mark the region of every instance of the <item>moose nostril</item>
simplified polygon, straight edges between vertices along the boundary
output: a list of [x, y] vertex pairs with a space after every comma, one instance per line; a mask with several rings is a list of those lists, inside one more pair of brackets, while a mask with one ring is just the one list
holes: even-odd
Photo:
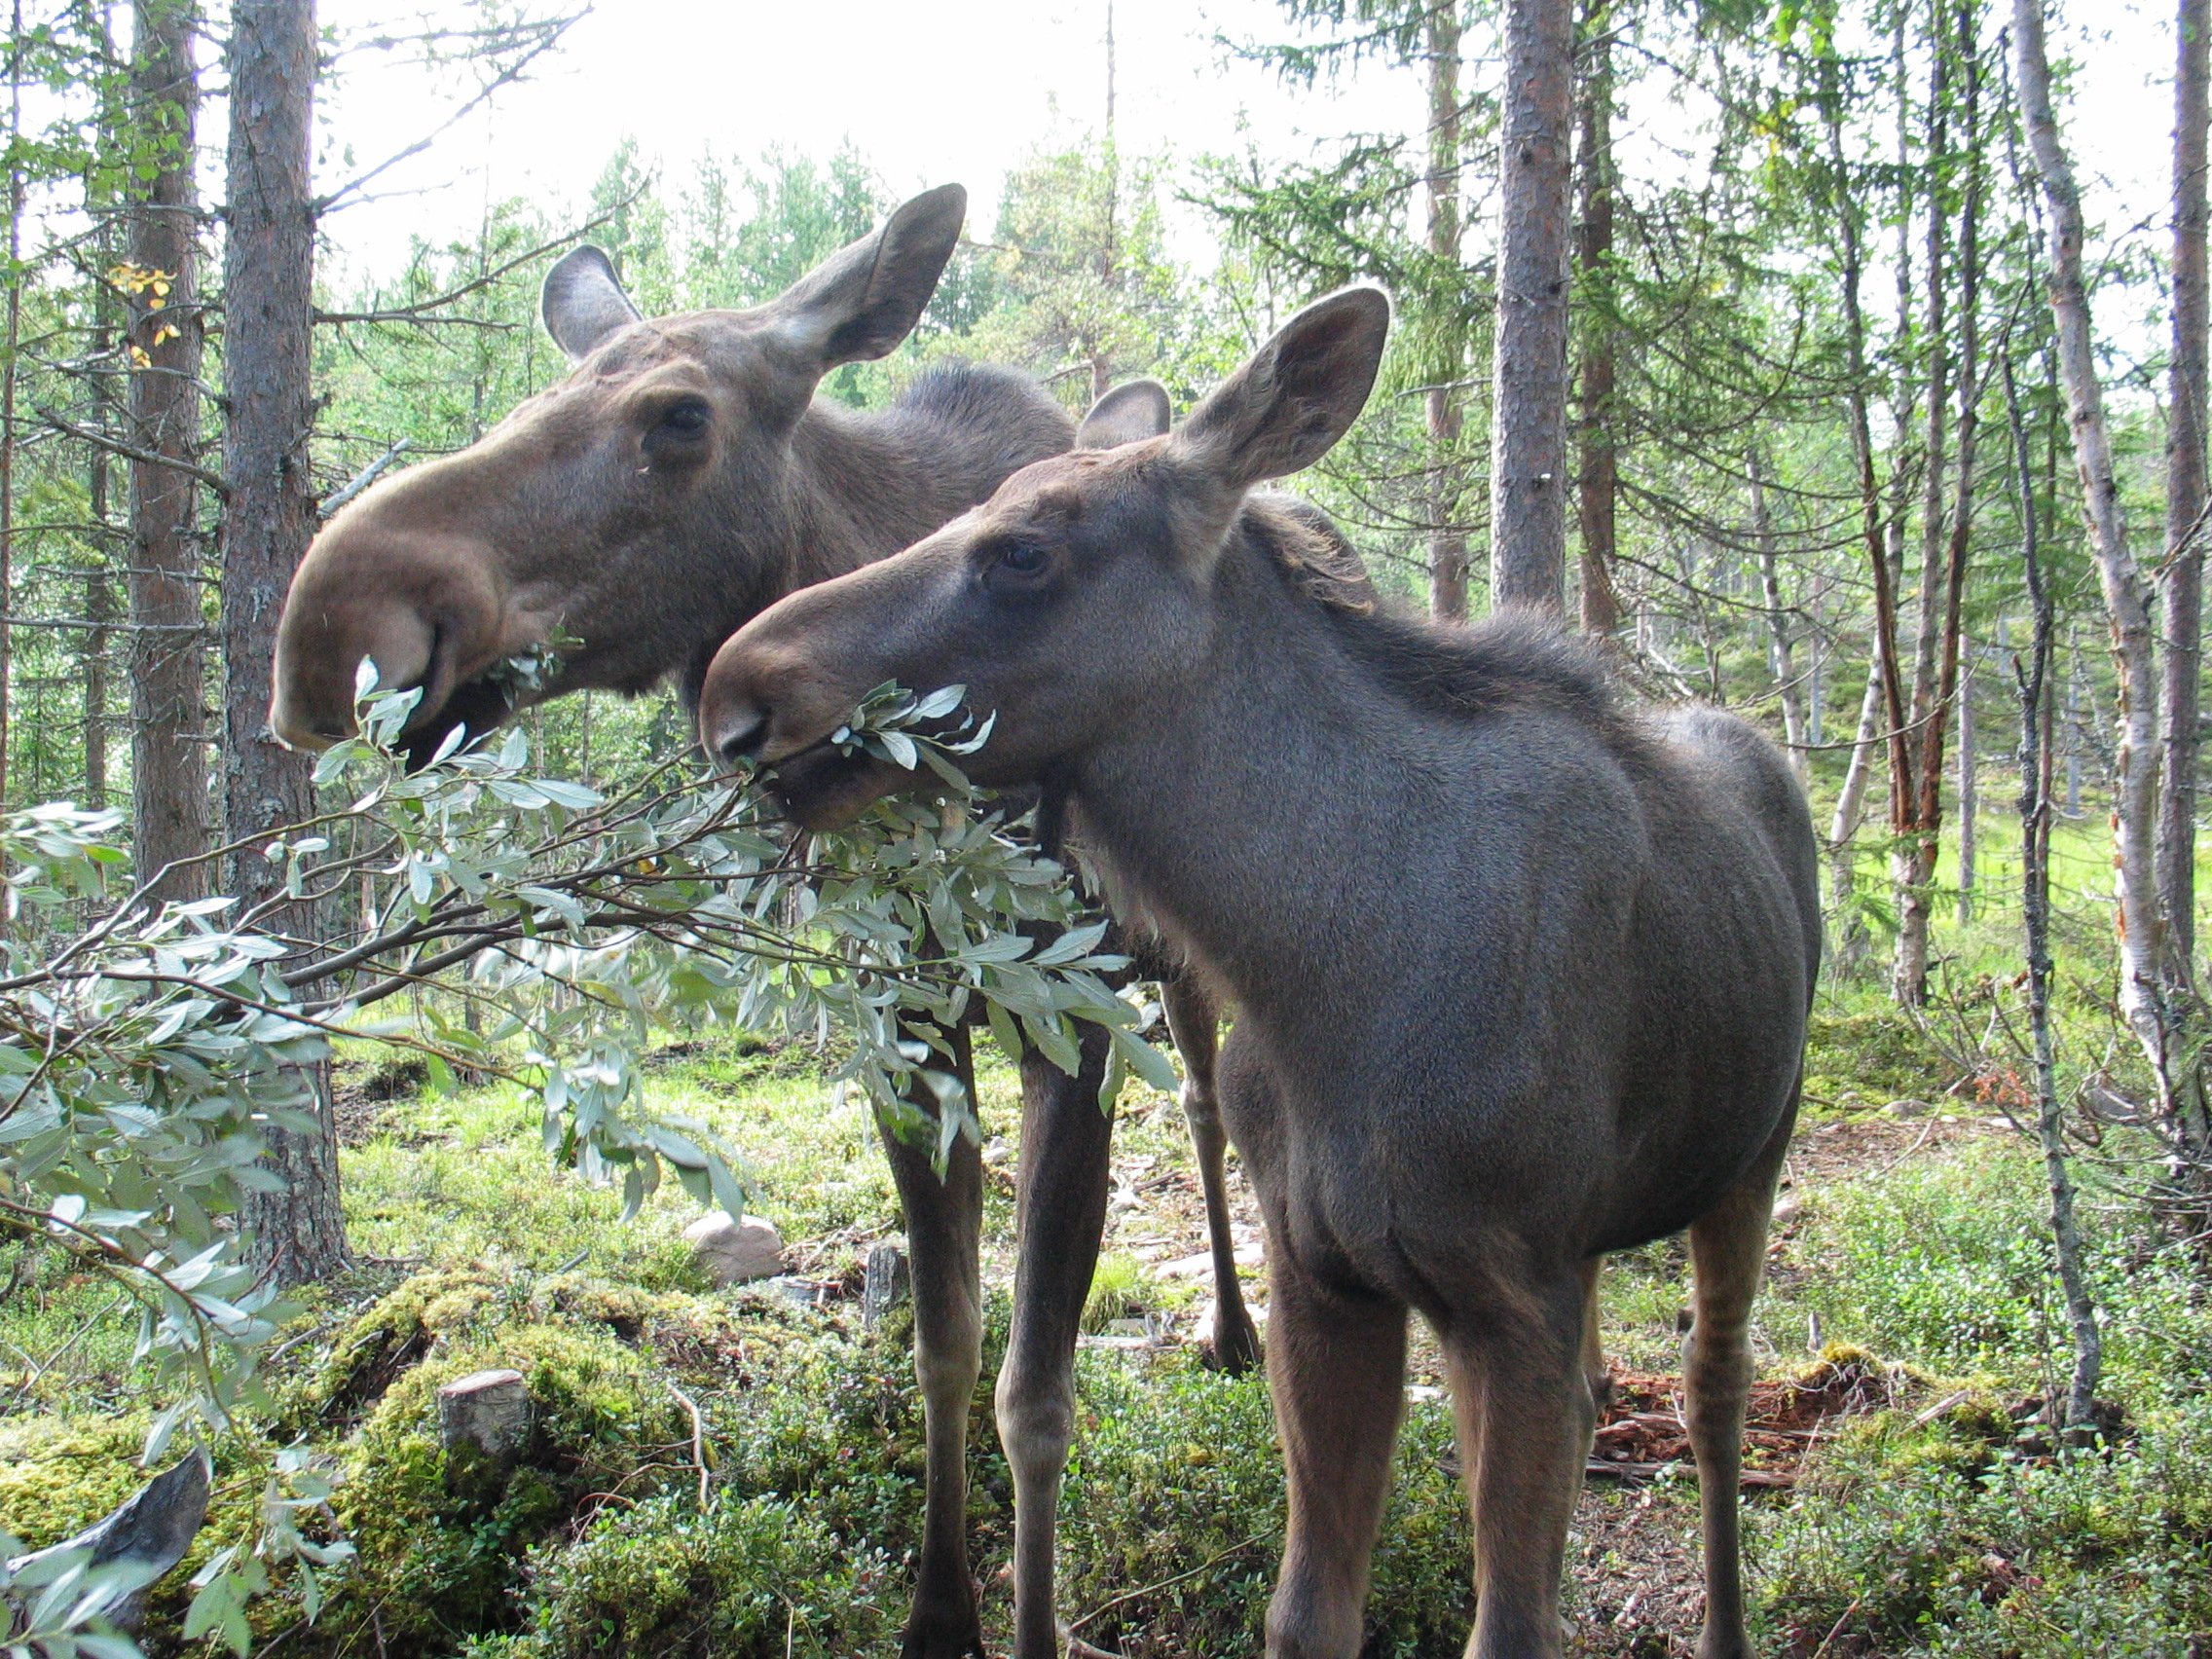
[[741, 762], [757, 756], [765, 743], [769, 722], [767, 716], [750, 711], [742, 711], [734, 716], [724, 726], [715, 745], [715, 753], [725, 766], [735, 767]]

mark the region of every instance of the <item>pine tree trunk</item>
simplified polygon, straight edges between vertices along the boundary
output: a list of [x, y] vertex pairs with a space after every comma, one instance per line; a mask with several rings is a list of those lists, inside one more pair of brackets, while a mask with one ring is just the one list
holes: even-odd
[[173, 866], [157, 890], [160, 899], [192, 900], [210, 892], [211, 873], [200, 859], [212, 847], [205, 751], [206, 686], [197, 487], [193, 473], [200, 446], [203, 319], [198, 300], [198, 203], [194, 175], [199, 90], [194, 59], [195, 13], [188, 0], [136, 0], [130, 97], [140, 128], [159, 146], [153, 177], [130, 190], [129, 263], [138, 275], [130, 323], [129, 438], [144, 458], [130, 462], [130, 652], [134, 863], [141, 882]]
[[2207, 273], [2207, 159], [2208, 81], [2212, 81], [2212, 0], [2179, 0], [2177, 15], [2178, 55], [2173, 164], [2172, 321], [2167, 461], [2166, 554], [2159, 584], [2165, 642], [2160, 815], [2156, 855], [2160, 909], [2166, 930], [2169, 975], [2181, 988], [2194, 985], [2195, 815], [2196, 811], [2203, 551], [2207, 500], [2207, 352], [2212, 314]]
[[1567, 306], [1567, 239], [1571, 188], [1572, 22], [1570, 0], [1506, 0], [1504, 11], [1504, 83], [1492, 475], [1492, 605], [1524, 605], [1563, 613], [1565, 607], [1565, 526]]
[[2120, 1008], [2157, 1078], [2162, 1112], [2194, 1156], [2204, 1153], [2205, 1124], [2176, 1088], [2179, 1056], [2163, 981], [2164, 951], [2155, 868], [2160, 691], [2153, 625], [2143, 576], [2129, 542], [2095, 361], [2093, 328], [2082, 268], [2083, 229], [2079, 194], [2052, 110], [2042, 0], [2014, 0], [2014, 33], [2022, 121], [2050, 221], [2049, 301], [2057, 332], [2057, 354], [2092, 551], [2111, 629], [2118, 696], [2114, 780]]
[[1464, 620], [1467, 606], [1468, 545], [1460, 520], [1464, 463], [1460, 451], [1463, 429], [1465, 349], [1458, 309], [1445, 279], [1459, 269], [1461, 128], [1458, 81], [1461, 32], [1456, 0], [1446, 0], [1430, 9], [1425, 24], [1429, 81], [1428, 245], [1435, 267], [1439, 315], [1432, 321], [1436, 361], [1423, 401], [1429, 451], [1429, 561], [1432, 614], [1443, 620]]
[[1581, 626], [1592, 635], [1611, 636], [1621, 624], [1614, 578], [1619, 453], [1614, 426], [1617, 339], [1614, 318], [1611, 261], [1614, 234], [1614, 173], [1611, 139], [1613, 91], [1611, 0], [1589, 0], [1583, 29], [1587, 57], [1579, 96], [1577, 291], [1584, 299], [1583, 353], [1580, 376], [1578, 507]]
[[[228, 835], [237, 841], [305, 819], [314, 810], [310, 762], [278, 746], [266, 726], [276, 623], [284, 593], [315, 526], [315, 499], [307, 448], [314, 415], [311, 387], [314, 206], [311, 171], [316, 36], [313, 0], [235, 0], [229, 60], [231, 98], [225, 286], [225, 475], [231, 486], [223, 526], [226, 750], [223, 763]], [[345, 1264], [346, 1251], [327, 1068], [312, 1068], [299, 1078], [312, 1128], [270, 1127], [265, 1162], [281, 1180], [280, 1191], [249, 1193], [241, 1217], [255, 1268], [281, 1285], [320, 1278]], [[249, 850], [231, 861], [230, 889], [248, 912], [281, 894], [281, 868]], [[314, 934], [313, 910], [277, 907], [270, 923], [297, 936]]]

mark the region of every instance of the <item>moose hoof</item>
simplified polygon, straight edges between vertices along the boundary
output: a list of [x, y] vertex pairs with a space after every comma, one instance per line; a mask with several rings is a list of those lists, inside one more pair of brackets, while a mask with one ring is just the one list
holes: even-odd
[[964, 1611], [946, 1609], [941, 1612], [917, 1608], [910, 1615], [903, 1641], [900, 1659], [986, 1659], [978, 1616], [972, 1603]]
[[1199, 1322], [1196, 1336], [1201, 1346], [1205, 1367], [1229, 1377], [1242, 1376], [1259, 1365], [1262, 1353], [1259, 1333], [1240, 1306], [1229, 1319], [1223, 1319], [1219, 1304], [1209, 1304]]

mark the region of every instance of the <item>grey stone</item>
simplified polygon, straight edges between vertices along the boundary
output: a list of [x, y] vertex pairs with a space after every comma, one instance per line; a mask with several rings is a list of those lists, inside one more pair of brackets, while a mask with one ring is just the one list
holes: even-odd
[[92, 1567], [112, 1568], [102, 1611], [119, 1629], [134, 1633], [142, 1619], [145, 1590], [182, 1561], [204, 1519], [211, 1491], [211, 1464], [205, 1451], [198, 1450], [153, 1480], [103, 1520], [59, 1543], [8, 1562], [11, 1573], [65, 1552], [89, 1551]]
[[754, 1216], [737, 1222], [719, 1210], [698, 1219], [683, 1231], [696, 1262], [718, 1287], [728, 1287], [775, 1276], [785, 1270], [783, 1239], [772, 1224]]

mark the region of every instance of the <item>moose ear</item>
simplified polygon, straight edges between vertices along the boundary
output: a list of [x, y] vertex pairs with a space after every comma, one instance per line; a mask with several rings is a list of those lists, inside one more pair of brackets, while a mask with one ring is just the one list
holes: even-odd
[[1106, 392], [1095, 402], [1079, 426], [1074, 447], [1079, 449], [1105, 450], [1164, 435], [1171, 425], [1171, 408], [1167, 390], [1157, 381], [1147, 379], [1126, 383]]
[[1362, 287], [1339, 291], [1302, 310], [1193, 413], [1179, 433], [1176, 446], [1234, 493], [1240, 493], [1263, 480], [1287, 476], [1315, 462], [1337, 443], [1363, 409], [1377, 375], [1391, 319], [1389, 302], [1380, 288]]
[[572, 361], [580, 361], [614, 333], [640, 319], [640, 313], [623, 292], [609, 257], [597, 246], [582, 243], [569, 252], [548, 271], [541, 287], [541, 314], [549, 334]]
[[964, 187], [947, 184], [902, 204], [879, 231], [849, 245], [817, 268], [767, 307], [793, 344], [815, 358], [824, 370], [845, 362], [880, 358], [895, 349], [910, 332], [930, 299], [958, 240], [968, 201]]

